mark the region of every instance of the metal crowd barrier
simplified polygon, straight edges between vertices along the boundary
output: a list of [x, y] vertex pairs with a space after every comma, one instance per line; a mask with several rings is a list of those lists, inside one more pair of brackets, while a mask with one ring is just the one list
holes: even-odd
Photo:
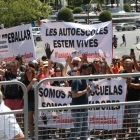
[[[38, 96], [35, 96], [35, 140], [38, 140], [38, 130], [39, 116], [38, 118], [39, 111], [43, 111], [47, 112], [45, 111], [58, 110], [66, 110], [77, 109], [88, 108], [86, 109], [95, 108], [105, 107], [114, 106], [122, 106], [137, 105], [139, 104], [140, 106], [140, 102], [139, 101], [135, 102], [127, 102], [113, 103], [99, 104], [93, 105], [95, 104], [79, 105], [70, 106], [56, 107], [44, 107], [39, 108], [38, 105]], [[135, 77], [140, 76], [140, 74], [138, 73], [129, 73], [125, 74], [113, 74], [101, 75], [85, 76], [78, 76], [62, 77], [50, 78], [46, 78], [40, 81], [37, 85], [35, 89], [35, 95], [38, 95], [39, 88], [42, 83], [46, 81], [54, 81], [67, 80], [84, 79], [93, 79], [91, 78], [96, 79], [107, 78], [126, 77]], [[122, 110], [123, 111], [126, 109]], [[55, 129], [55, 126], [54, 127]]]
[[[24, 114], [24, 118], [23, 116], [24, 120], [24, 128], [23, 126], [24, 132], [23, 131], [25, 138], [25, 140], [28, 140], [28, 101], [27, 90], [24, 84], [18, 81], [2, 81], [4, 82], [0, 82], [0, 85], [7, 85], [11, 84], [9, 85], [16, 84], [17, 84], [21, 86], [23, 90], [24, 100], [24, 108], [20, 110], [12, 110], [9, 112], [0, 112], [0, 115], [4, 115], [15, 114], [22, 114], [20, 113]], [[9, 125], [9, 134], [10, 132], [10, 123]]]

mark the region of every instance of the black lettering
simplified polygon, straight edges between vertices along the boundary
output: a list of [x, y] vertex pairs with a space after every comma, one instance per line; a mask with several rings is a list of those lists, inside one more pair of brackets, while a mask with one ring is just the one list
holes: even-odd
[[27, 39], [26, 32], [24, 29], [24, 38], [22, 38], [22, 41], [26, 39], [25, 38]]
[[27, 30], [27, 37], [28, 35], [27, 40], [31, 39], [31, 35], [30, 30]]
[[72, 27], [71, 31], [71, 35], [73, 35], [74, 36], [76, 32], [74, 27], [73, 29]]
[[98, 47], [98, 40], [96, 39], [94, 39], [94, 47]]
[[122, 95], [122, 91], [123, 93], [122, 89], [122, 85], [119, 85], [118, 88], [119, 91], [118, 92], [119, 95]]
[[57, 40], [53, 40], [53, 44], [54, 48], [57, 48]]
[[68, 91], [68, 98], [72, 98], [72, 94], [71, 91]]
[[43, 97], [43, 88], [39, 88], [39, 96], [42, 97]]
[[46, 29], [46, 36], [49, 36], [48, 31], [48, 29]]
[[[107, 100], [106, 103], [111, 103], [111, 101], [109, 100]], [[111, 110], [110, 106], [106, 108], [108, 109], [106, 110]]]
[[[102, 104], [106, 102], [104, 100], [100, 102], [102, 103]], [[102, 110], [105, 110], [105, 107], [102, 107]]]
[[11, 43], [11, 34], [9, 32], [8, 37], [8, 42]]
[[[96, 110], [100, 110], [100, 107], [96, 107]], [[100, 102], [98, 101], [96, 101], [96, 104], [100, 104]]]
[[90, 39], [89, 42], [89, 47], [94, 47], [93, 40], [94, 39]]
[[77, 44], [78, 48], [80, 47], [81, 43], [81, 41], [77, 40]]
[[42, 102], [42, 107], [48, 107], [45, 102]]
[[61, 98], [63, 98], [64, 99], [66, 95], [64, 91], [60, 91], [61, 93]]
[[81, 36], [84, 36], [85, 34], [85, 30], [83, 29], [81, 29]]
[[103, 28], [100, 28], [99, 34], [103, 34]]
[[90, 36], [90, 30], [86, 30], [86, 36]]
[[[118, 106], [117, 105], [116, 110], [120, 110], [120, 106]], [[118, 99], [116, 102], [120, 102]]]
[[116, 85], [114, 85], [114, 94], [118, 95], [118, 93]]
[[46, 87], [44, 90], [44, 97], [48, 97], [48, 89]]
[[13, 32], [11, 33], [12, 43], [14, 42], [14, 33]]
[[15, 34], [15, 42], [18, 42], [18, 35], [16, 31]]
[[20, 32], [18, 32], [18, 37], [19, 41], [21, 41], [20, 34]]
[[61, 92], [58, 90], [56, 90], [56, 98], [60, 98]]
[[61, 44], [59, 39], [58, 41], [57, 44], [58, 42], [58, 47], [61, 48]]
[[[115, 109], [112, 105], [112, 110], [116, 110]], [[112, 100], [112, 103], [115, 103], [115, 100]]]
[[104, 27], [104, 34], [107, 34], [108, 32], [108, 27], [106, 27], [108, 26]]
[[54, 30], [51, 28], [50, 30], [50, 34], [48, 35], [52, 36]]
[[57, 34], [57, 30], [58, 29], [54, 28], [54, 32], [53, 35], [56, 36]]
[[51, 89], [50, 87], [49, 92], [49, 97], [51, 98], [55, 98], [55, 89]]
[[76, 35], [79, 36], [80, 36], [80, 28], [77, 28], [77, 30]]
[[109, 92], [109, 86], [105, 86], [105, 95], [109, 95], [108, 90]]
[[59, 36], [63, 36], [62, 29], [60, 28], [59, 32]]

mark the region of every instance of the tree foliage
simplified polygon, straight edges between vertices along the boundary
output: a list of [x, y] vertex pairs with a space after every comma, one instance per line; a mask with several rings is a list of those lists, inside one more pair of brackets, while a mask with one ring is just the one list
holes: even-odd
[[131, 12], [131, 10], [130, 5], [126, 3], [125, 5], [124, 3], [124, 11], [127, 12]]
[[[80, 6], [83, 4], [83, 0], [66, 0], [67, 2], [68, 3], [69, 3], [69, 6], [79, 7]], [[69, 1], [70, 2], [68, 2], [68, 1]]]
[[73, 13], [79, 13], [83, 12], [83, 11], [82, 7], [75, 7], [73, 11]]
[[67, 22], [74, 22], [74, 19], [72, 11], [68, 8], [61, 8], [63, 9], [59, 10], [58, 15], [57, 17], [59, 21], [61, 20]]
[[112, 16], [110, 11], [106, 10], [105, 10], [102, 12], [101, 13], [99, 16], [99, 21], [105, 22], [108, 21], [112, 20]]
[[8, 3], [8, 0], [1, 0], [0, 3], [0, 7], [3, 8], [8, 8], [9, 6], [9, 9], [1, 9], [0, 12], [0, 22], [4, 24], [6, 28], [7, 27], [8, 27], [10, 22], [10, 26], [14, 26], [21, 25], [23, 23], [30, 23], [34, 21], [34, 20], [38, 20], [40, 17], [40, 19], [44, 18], [48, 18], [49, 11], [49, 7], [47, 3], [43, 3], [39, 0], [10, 0], [10, 3]]

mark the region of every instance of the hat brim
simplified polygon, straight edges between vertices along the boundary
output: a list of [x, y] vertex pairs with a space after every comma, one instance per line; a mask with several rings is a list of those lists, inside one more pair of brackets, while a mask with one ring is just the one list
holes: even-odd
[[44, 66], [48, 66], [47, 63], [46, 65], [42, 65]]

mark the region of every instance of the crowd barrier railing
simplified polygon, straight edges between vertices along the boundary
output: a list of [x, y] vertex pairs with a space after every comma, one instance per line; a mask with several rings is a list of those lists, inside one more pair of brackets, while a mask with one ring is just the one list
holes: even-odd
[[[2, 81], [4, 82], [0, 82], [0, 85], [7, 85], [11, 84], [9, 85], [16, 84], [17, 84], [22, 87], [24, 98], [24, 108], [20, 110], [12, 110], [9, 112], [0, 112], [0, 115], [4, 115], [17, 114], [22, 114], [20, 113], [24, 114], [24, 118], [23, 116], [24, 120], [24, 128], [23, 126], [24, 132], [23, 131], [25, 139], [26, 140], [28, 140], [28, 99], [26, 86], [22, 83], [18, 81]], [[10, 130], [10, 127], [9, 128]]]
[[[127, 102], [113, 103], [97, 104], [92, 104], [88, 105], [90, 104], [84, 105], [78, 105], [58, 107], [38, 107], [38, 96], [35, 96], [35, 140], [38, 140], [38, 134], [39, 116], [38, 118], [39, 111], [43, 111], [60, 110], [64, 110], [79, 109], [86, 108], [88, 109], [93, 108], [97, 108], [113, 106], [123, 106], [136, 105], [140, 104], [140, 102], [139, 101], [135, 102]], [[63, 77], [47, 78], [44, 79], [40, 81], [37, 85], [35, 89], [35, 95], [38, 95], [39, 89], [39, 88], [43, 82], [48, 81], [54, 81], [67, 80], [84, 79], [95, 79], [108, 78], [127, 77], [135, 77], [140, 76], [140, 74], [138, 73], [128, 73], [126, 74], [114, 74], [100, 75], [84, 76], [77, 76]], [[126, 109], [121, 110], [123, 111]], [[117, 129], [119, 129], [118, 127]]]

